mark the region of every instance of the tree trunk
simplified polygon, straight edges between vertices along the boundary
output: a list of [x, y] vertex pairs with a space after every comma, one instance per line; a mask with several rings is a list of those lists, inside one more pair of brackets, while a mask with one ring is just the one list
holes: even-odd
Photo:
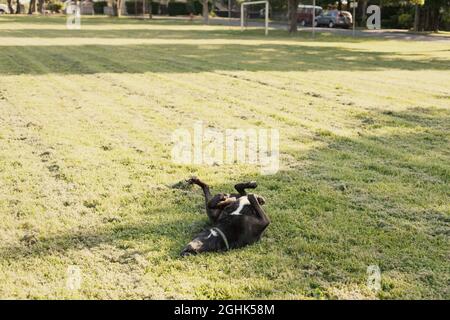
[[209, 15], [208, 0], [203, 0], [203, 14], [204, 22], [205, 24], [209, 24]]
[[438, 32], [439, 30], [439, 24], [441, 16], [440, 13], [440, 9], [439, 7], [435, 7], [434, 9], [433, 7], [433, 13], [432, 18], [433, 16], [432, 22], [431, 31]]
[[440, 6], [435, 4], [430, 4], [426, 3], [425, 10], [425, 20], [423, 26], [424, 30], [427, 31], [435, 31], [435, 32], [439, 30], [439, 25], [441, 17], [440, 10]]
[[361, 26], [364, 26], [365, 21], [366, 23], [367, 17], [367, 8], [368, 0], [363, 0], [362, 3], [361, 9], [362, 11], [362, 17]]
[[21, 9], [20, 0], [17, 0], [16, 3], [16, 9], [15, 13], [18, 14], [22, 13], [21, 12]]
[[152, 19], [152, 6], [153, 8], [152, 4], [152, 0], [150, 0], [149, 3], [149, 19]]
[[28, 14], [33, 14], [34, 10], [35, 12], [36, 6], [36, 0], [31, 0], [29, 6]]
[[417, 32], [419, 31], [420, 15], [420, 6], [417, 4], [415, 4], [415, 10], [414, 27], [414, 31]]
[[289, 25], [288, 32], [291, 33], [296, 33], [297, 31], [297, 19], [298, 21], [297, 13], [298, 1], [300, 0], [288, 0], [288, 9]]
[[14, 13], [14, 10], [12, 6], [12, 0], [7, 0], [8, 10], [9, 8], [9, 13], [12, 13], [10, 14]]
[[122, 1], [120, 0], [113, 0], [112, 4], [113, 8], [113, 15], [117, 17], [121, 17], [121, 9]]
[[338, 0], [338, 10], [341, 11], [342, 9], [342, 0]]
[[44, 0], [39, 0], [38, 3], [38, 12], [42, 14], [44, 14]]
[[8, 0], [8, 7], [9, 13], [14, 13], [14, 8], [12, 6], [12, 0]]

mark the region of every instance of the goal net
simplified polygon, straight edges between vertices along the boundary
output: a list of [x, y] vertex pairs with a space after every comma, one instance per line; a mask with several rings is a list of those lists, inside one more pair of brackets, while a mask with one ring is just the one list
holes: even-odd
[[258, 11], [257, 10], [257, 15], [264, 18], [264, 21], [265, 35], [268, 35], [269, 13], [269, 1], [251, 1], [247, 2], [243, 2], [241, 5], [241, 15], [240, 19], [241, 27], [241, 31], [243, 31], [245, 26], [247, 25], [247, 20], [250, 16], [249, 11], [247, 10], [250, 6], [254, 7], [255, 6], [261, 7], [263, 8]]

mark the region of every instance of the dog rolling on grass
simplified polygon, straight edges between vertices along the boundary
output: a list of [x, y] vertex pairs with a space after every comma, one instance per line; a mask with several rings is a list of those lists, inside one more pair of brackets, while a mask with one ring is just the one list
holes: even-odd
[[264, 231], [271, 222], [261, 206], [265, 204], [264, 198], [254, 194], [247, 194], [245, 189], [253, 189], [257, 187], [256, 182], [240, 183], [234, 186], [238, 194], [226, 194], [222, 193], [212, 196], [208, 185], [197, 178], [194, 177], [188, 180], [188, 184], [195, 184], [201, 187], [204, 194], [206, 206], [206, 212], [213, 226], [199, 233], [181, 252], [181, 256], [185, 256], [204, 252], [221, 251], [238, 248], [254, 243], [260, 239]]

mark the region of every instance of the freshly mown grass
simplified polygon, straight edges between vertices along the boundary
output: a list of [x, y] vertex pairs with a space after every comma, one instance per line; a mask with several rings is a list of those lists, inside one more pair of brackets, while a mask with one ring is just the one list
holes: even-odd
[[[294, 37], [273, 30], [267, 38], [259, 28], [242, 33], [237, 29], [169, 21], [147, 21], [88, 18], [82, 20], [82, 30], [66, 30], [63, 17], [0, 17], [0, 298], [301, 298], [449, 298], [450, 174], [449, 130], [450, 126], [450, 42], [418, 42], [344, 38], [322, 33], [314, 42], [306, 32]], [[195, 188], [175, 188], [177, 182], [195, 174], [211, 184], [216, 192], [230, 191], [234, 182], [253, 179], [259, 181], [258, 193], [266, 197], [272, 223], [260, 243], [243, 249], [179, 259], [178, 252], [207, 223], [200, 191]], [[260, 176], [258, 168], [249, 165], [183, 166], [171, 161], [171, 133], [177, 128], [190, 128], [197, 119], [214, 128], [276, 128], [280, 130], [281, 169], [276, 175]], [[84, 278], [80, 290], [69, 290], [65, 284], [68, 265], [79, 265]], [[378, 265], [382, 273], [382, 290], [373, 293], [366, 287], [368, 265]]]

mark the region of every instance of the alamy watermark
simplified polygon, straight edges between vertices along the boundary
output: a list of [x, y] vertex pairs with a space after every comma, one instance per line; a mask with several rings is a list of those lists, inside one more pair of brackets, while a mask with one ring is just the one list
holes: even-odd
[[371, 265], [367, 267], [367, 272], [366, 270], [367, 276], [367, 287], [371, 290], [375, 292], [377, 292], [382, 289], [381, 288], [381, 271], [378, 265]]
[[260, 169], [261, 174], [268, 175], [277, 173], [279, 169], [279, 131], [276, 129], [227, 129], [221, 130], [210, 128], [205, 128], [202, 121], [198, 121], [194, 123], [192, 130], [186, 129], [178, 129], [173, 132], [172, 137], [172, 160], [178, 164], [217, 165], [239, 163], [258, 165]]
[[66, 15], [67, 13], [66, 25], [67, 29], [73, 30], [76, 29], [81, 29], [81, 9], [79, 1], [68, 1], [66, 4]]
[[375, 5], [371, 5], [367, 7], [367, 14], [370, 14], [367, 19], [366, 24], [367, 28], [371, 30], [377, 29], [381, 29], [381, 10], [379, 6]]
[[78, 266], [74, 265], [70, 265], [67, 269], [66, 286], [67, 290], [79, 290], [81, 287], [82, 279], [82, 275], [81, 270]]

